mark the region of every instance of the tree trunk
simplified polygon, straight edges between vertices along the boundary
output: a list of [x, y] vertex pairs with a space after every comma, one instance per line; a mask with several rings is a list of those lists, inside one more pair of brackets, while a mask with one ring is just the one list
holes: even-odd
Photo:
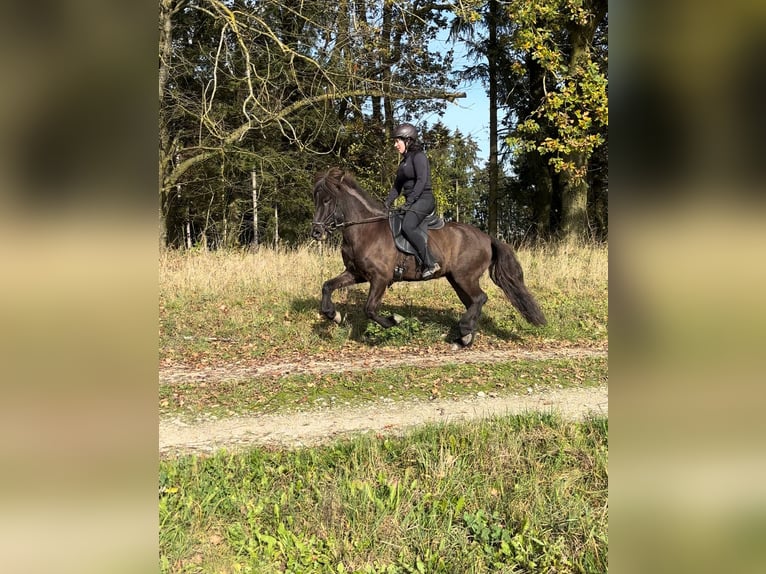
[[[187, 249], [192, 249], [192, 235], [191, 230], [190, 209], [187, 201], [184, 211], [184, 244]], [[181, 196], [181, 185], [177, 183], [177, 192], [180, 199]]]
[[166, 209], [167, 200], [166, 195], [163, 190], [164, 180], [164, 174], [162, 152], [160, 152], [160, 156], [158, 170], [158, 187], [159, 191], [158, 204], [159, 237], [158, 238], [160, 251], [163, 251], [167, 245], [167, 234]]
[[455, 183], [455, 202], [456, 218], [456, 222], [460, 223], [460, 212], [459, 189], [459, 183], [456, 178]]
[[488, 52], [489, 109], [490, 113], [489, 122], [489, 167], [488, 228], [489, 236], [497, 237], [498, 181], [499, 172], [498, 155], [498, 108], [497, 104], [498, 78], [497, 56], [498, 52], [497, 29], [498, 17], [500, 9], [498, 0], [490, 0], [488, 21], [489, 35]]
[[[575, 241], [584, 239], [588, 236], [587, 215], [587, 207], [588, 185], [586, 178], [576, 178], [566, 173], [562, 173], [562, 218], [561, 227], [563, 238], [569, 241]], [[585, 165], [583, 153], [570, 154], [571, 161], [578, 167]]]
[[169, 75], [172, 43], [172, 28], [173, 0], [161, 0], [159, 7], [159, 72], [158, 77], [159, 115], [159, 133], [158, 194], [159, 245], [160, 251], [167, 247], [167, 195], [165, 189], [165, 174], [170, 155], [169, 144], [170, 139], [164, 119], [162, 103]]
[[[527, 152], [526, 161], [529, 172], [529, 181], [534, 187], [534, 194], [532, 200], [532, 219], [533, 227], [532, 234], [535, 239], [545, 239], [550, 238], [552, 231], [552, 215], [553, 183], [550, 168], [547, 159], [538, 150]], [[536, 110], [543, 106], [545, 97], [544, 80], [545, 74], [542, 66], [528, 53], [526, 57], [526, 67], [529, 78], [530, 99], [527, 108], [522, 112], [526, 115], [530, 115]], [[538, 143], [550, 134], [550, 127], [544, 122], [539, 138]]]
[[274, 248], [277, 252], [279, 248], [279, 218], [278, 207], [279, 206], [275, 205], [274, 210], [275, 223], [274, 242]]
[[254, 168], [251, 173], [251, 186], [252, 194], [253, 216], [253, 240], [254, 248], [257, 249], [259, 245], [259, 230], [258, 209], [259, 199], [256, 170]]
[[[574, 165], [574, 173], [562, 172], [562, 223], [561, 227], [563, 238], [567, 240], [578, 240], [587, 238], [589, 234], [587, 219], [588, 182], [586, 176], [589, 157], [585, 153], [574, 151], [566, 158]], [[568, 75], [576, 78], [579, 74], [579, 69], [587, 65], [590, 56], [589, 51], [589, 45], [593, 38], [598, 25], [605, 15], [607, 10], [607, 0], [592, 0], [591, 7], [593, 17], [584, 24], [570, 23], [569, 34], [571, 49], [568, 65]]]
[[[386, 46], [388, 52], [383, 52], [379, 64], [381, 72], [380, 80], [384, 90], [389, 90], [392, 79], [391, 68], [395, 60], [393, 56], [397, 50], [393, 44], [394, 40], [392, 33], [393, 16], [392, 12], [393, 8], [392, 2], [385, 0], [382, 5], [381, 45]], [[386, 137], [393, 133], [394, 125], [393, 111], [394, 103], [390, 96], [386, 95], [382, 99], [382, 115], [379, 126], [379, 135], [382, 154], [380, 164], [380, 187], [384, 189], [391, 180], [388, 163], [383, 159], [389, 157], [390, 151]]]
[[531, 178], [534, 183], [533, 212], [532, 218], [534, 227], [533, 236], [538, 239], [547, 238], [551, 235], [551, 217], [553, 190], [553, 183], [547, 161], [536, 151], [528, 152], [527, 159], [528, 164], [531, 174]]

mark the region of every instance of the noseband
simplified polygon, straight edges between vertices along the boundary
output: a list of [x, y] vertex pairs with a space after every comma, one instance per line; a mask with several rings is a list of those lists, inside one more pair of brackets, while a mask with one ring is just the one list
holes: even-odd
[[321, 221], [315, 220], [312, 221], [312, 225], [318, 228], [323, 233], [332, 233], [334, 230], [343, 225], [343, 216], [338, 211], [337, 206], [337, 202], [336, 200], [335, 209], [330, 213]]

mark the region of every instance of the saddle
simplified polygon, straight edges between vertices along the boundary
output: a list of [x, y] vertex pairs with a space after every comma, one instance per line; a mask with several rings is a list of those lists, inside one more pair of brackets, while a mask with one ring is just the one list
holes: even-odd
[[[404, 216], [404, 212], [398, 211], [394, 211], [389, 213], [389, 222], [397, 249], [405, 254], [416, 255], [417, 253], [407, 238], [402, 235], [402, 224]], [[445, 224], [444, 219], [436, 215], [434, 212], [425, 217], [416, 230], [416, 233], [421, 234], [427, 242], [429, 229], [441, 229]]]

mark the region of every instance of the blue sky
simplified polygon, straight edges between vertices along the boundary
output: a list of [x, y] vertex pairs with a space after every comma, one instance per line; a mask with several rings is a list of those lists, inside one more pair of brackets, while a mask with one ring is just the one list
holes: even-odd
[[[489, 142], [489, 109], [486, 91], [479, 81], [471, 83], [463, 83], [456, 90], [466, 92], [466, 98], [456, 100], [452, 103], [447, 103], [446, 111], [441, 121], [453, 131], [459, 128], [464, 135], [471, 135], [479, 148], [478, 156], [484, 161], [488, 158]], [[445, 52], [450, 49], [455, 49], [454, 69], [459, 70], [472, 64], [464, 58], [463, 54], [459, 50], [462, 44], [458, 43], [454, 44], [447, 39], [448, 30], [444, 30], [437, 40], [432, 41], [431, 48], [436, 51]], [[432, 124], [440, 119], [436, 113], [419, 118]]]
[[[446, 111], [441, 121], [453, 131], [458, 128], [465, 135], [471, 135], [479, 147], [478, 156], [483, 160], [488, 159], [489, 141], [489, 122], [488, 99], [484, 89], [479, 82], [473, 85], [461, 86], [458, 91], [465, 91], [467, 97], [448, 104]], [[422, 118], [430, 123], [434, 123], [439, 119], [436, 113], [434, 116]]]

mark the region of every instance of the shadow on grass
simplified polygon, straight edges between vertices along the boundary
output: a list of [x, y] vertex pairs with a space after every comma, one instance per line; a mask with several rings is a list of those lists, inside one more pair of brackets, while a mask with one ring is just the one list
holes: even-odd
[[[405, 305], [400, 304], [386, 305], [385, 297], [378, 312], [384, 316], [396, 314], [408, 319], [417, 321], [425, 327], [432, 327], [440, 333], [447, 333], [446, 341], [450, 343], [459, 339], [458, 323], [462, 315], [462, 307], [448, 309], [409, 304]], [[368, 292], [356, 289], [348, 292], [344, 302], [335, 302], [336, 308], [341, 314], [343, 321], [340, 327], [350, 328], [349, 338], [354, 341], [371, 346], [381, 346], [368, 336], [368, 327], [372, 322], [365, 316], [364, 307]], [[503, 340], [522, 341], [523, 337], [516, 331], [498, 324], [492, 317], [482, 314], [477, 329], [478, 335], [485, 334]], [[292, 310], [299, 313], [320, 313], [320, 296], [306, 298], [294, 299], [291, 304]], [[332, 322], [323, 318], [315, 322], [312, 328], [317, 337], [326, 338], [332, 337], [332, 330], [339, 327]]]

